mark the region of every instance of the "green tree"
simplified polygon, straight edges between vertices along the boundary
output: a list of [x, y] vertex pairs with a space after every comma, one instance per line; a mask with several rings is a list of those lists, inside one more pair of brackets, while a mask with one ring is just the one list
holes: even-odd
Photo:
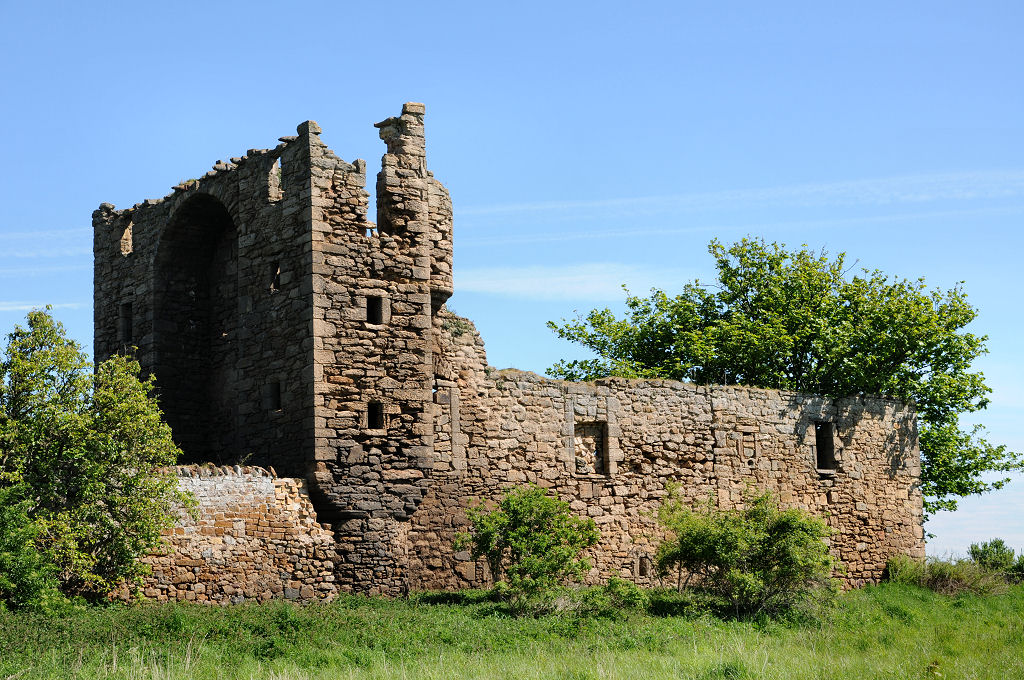
[[[744, 509], [717, 509], [712, 498], [693, 508], [671, 488], [670, 494], [659, 508], [658, 521], [669, 535], [658, 547], [656, 558], [659, 573], [664, 576], [674, 569], [687, 573], [686, 585], [698, 586], [724, 599], [735, 614], [775, 614], [786, 610], [814, 594], [835, 592], [834, 584], [830, 578], [833, 562], [824, 539], [832, 533], [825, 522], [800, 509], [780, 510], [776, 499], [768, 492], [749, 498]], [[685, 584], [679, 579], [679, 589]]]
[[981, 543], [971, 543], [968, 552], [971, 559], [983, 568], [993, 571], [1004, 572], [1008, 571], [1013, 567], [1015, 551], [1011, 548], [1000, 538], [997, 538]]
[[153, 395], [153, 379], [140, 381], [138, 363], [127, 356], [114, 356], [98, 365], [94, 373], [85, 355], [46, 310], [29, 312], [26, 327], [16, 326], [0, 359], [0, 488], [8, 502], [17, 504], [32, 525], [30, 531], [35, 548], [53, 565], [62, 592], [98, 600], [123, 583], [137, 582], [145, 568], [136, 559], [158, 544], [163, 529], [174, 525], [174, 504], [190, 502], [179, 490], [172, 466], [179, 455]]
[[548, 370], [549, 375], [573, 381], [610, 376], [669, 378], [705, 384], [738, 384], [823, 394], [835, 398], [864, 394], [886, 395], [915, 405], [919, 417], [925, 511], [955, 510], [957, 498], [1002, 487], [1010, 478], [988, 479], [987, 474], [1022, 470], [1021, 455], [984, 440], [982, 428], [961, 429], [958, 416], [986, 408], [989, 390], [980, 371], [971, 371], [971, 363], [984, 352], [987, 338], [964, 330], [977, 314], [960, 285], [946, 291], [929, 289], [923, 281], [891, 278], [878, 270], [864, 270], [852, 275], [843, 252], [833, 258], [806, 248], [790, 251], [780, 244], [745, 238], [727, 248], [715, 239], [708, 246], [717, 268], [717, 285], [709, 289], [697, 281], [687, 283], [676, 297], [654, 288], [650, 297], [626, 296], [626, 313], [621, 319], [608, 309], [596, 309], [571, 321], [547, 324], [562, 338], [581, 344], [596, 353], [596, 359], [560, 361]]
[[490, 510], [482, 503], [467, 509], [470, 531], [456, 536], [456, 546], [460, 549], [470, 548], [473, 559], [486, 558], [495, 582], [505, 579], [512, 598], [528, 598], [548, 592], [567, 580], [583, 578], [589, 567], [588, 561], [580, 556], [583, 550], [598, 543], [599, 535], [593, 519], [580, 517], [572, 513], [568, 503], [553, 496], [537, 486], [530, 485], [508, 490], [499, 501], [497, 508]]

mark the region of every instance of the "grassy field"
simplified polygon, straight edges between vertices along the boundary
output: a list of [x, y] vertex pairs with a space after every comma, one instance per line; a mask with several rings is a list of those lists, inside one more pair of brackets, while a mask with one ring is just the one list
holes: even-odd
[[602, 678], [786, 679], [955, 678], [1024, 679], [1024, 586], [1016, 586], [1005, 595], [945, 597], [920, 588], [890, 584], [847, 593], [831, 614], [811, 624], [724, 621], [710, 617], [656, 617], [635, 613], [610, 618], [561, 615], [516, 619], [504, 615], [490, 603], [429, 604], [417, 599], [392, 601], [352, 597], [327, 605], [298, 608], [284, 603], [220, 608], [181, 605], [92, 608], [57, 618], [0, 611], [0, 680], [46, 678], [549, 678], [580, 680]]

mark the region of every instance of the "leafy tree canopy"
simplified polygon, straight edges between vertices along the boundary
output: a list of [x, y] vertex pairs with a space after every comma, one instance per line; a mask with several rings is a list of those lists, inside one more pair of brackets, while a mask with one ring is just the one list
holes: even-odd
[[[190, 501], [178, 491], [176, 476], [171, 469], [179, 454], [154, 398], [152, 379], [139, 381], [139, 363], [125, 356], [114, 356], [98, 365], [94, 374], [85, 354], [46, 310], [29, 312], [26, 327], [16, 326], [0, 359], [0, 498], [19, 512], [4, 515], [8, 524], [29, 523], [17, 532], [19, 542], [7, 548], [9, 572], [21, 582], [38, 581], [42, 574], [52, 574], [64, 594], [100, 598], [121, 584], [138, 579], [144, 570], [136, 559], [159, 543], [161, 530], [173, 524], [173, 504]], [[25, 556], [24, 543], [28, 539], [49, 565], [41, 568]], [[0, 574], [0, 592], [3, 596], [4, 574]]]
[[584, 345], [595, 353], [597, 358], [558, 362], [547, 371], [552, 377], [583, 381], [610, 376], [680, 379], [702, 384], [737, 384], [823, 394], [835, 398], [864, 394], [886, 395], [915, 405], [921, 424], [922, 477], [926, 511], [954, 510], [957, 498], [1002, 487], [1010, 478], [990, 479], [987, 473], [1021, 470], [1021, 455], [985, 441], [980, 427], [964, 430], [959, 426], [959, 415], [984, 409], [990, 401], [982, 373], [971, 369], [972, 362], [985, 351], [986, 338], [964, 330], [977, 315], [960, 284], [949, 290], [929, 289], [923, 280], [894, 279], [880, 271], [861, 270], [853, 275], [843, 252], [834, 257], [805, 248], [794, 250], [758, 239], [744, 239], [728, 247], [713, 239], [708, 247], [719, 273], [714, 287], [690, 281], [676, 297], [654, 288], [649, 297], [626, 296], [626, 313], [621, 319], [608, 309], [596, 309], [571, 321], [547, 324], [560, 337]]

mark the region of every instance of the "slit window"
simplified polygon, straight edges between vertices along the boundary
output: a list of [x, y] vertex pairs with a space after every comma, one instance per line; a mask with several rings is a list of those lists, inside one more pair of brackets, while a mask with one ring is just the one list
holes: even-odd
[[367, 409], [367, 428], [373, 430], [378, 430], [385, 429], [384, 414], [383, 404], [379, 402], [369, 402]]
[[124, 230], [120, 242], [120, 252], [122, 256], [126, 256], [132, 253], [133, 249], [133, 223], [129, 222], [128, 226]]
[[380, 296], [366, 296], [366, 319], [368, 323], [375, 324], [383, 324], [383, 298]]
[[650, 574], [650, 560], [646, 556], [642, 556], [639, 558], [638, 571], [638, 575], [641, 577], [648, 577]]
[[269, 198], [271, 202], [281, 201], [284, 193], [283, 168], [283, 163], [280, 157], [273, 162], [268, 179]]
[[830, 422], [814, 422], [815, 436], [816, 460], [817, 470], [833, 470], [837, 469], [837, 465], [835, 457], [834, 432], [834, 425]]
[[269, 411], [278, 411], [282, 410], [281, 395], [281, 384], [278, 380], [264, 384], [262, 392], [263, 409]]
[[271, 265], [270, 272], [270, 282], [269, 289], [271, 293], [279, 291], [281, 286], [281, 268], [279, 262], [275, 262]]
[[120, 344], [125, 345], [131, 344], [133, 335], [133, 318], [132, 303], [121, 303], [119, 307], [118, 324], [118, 339]]

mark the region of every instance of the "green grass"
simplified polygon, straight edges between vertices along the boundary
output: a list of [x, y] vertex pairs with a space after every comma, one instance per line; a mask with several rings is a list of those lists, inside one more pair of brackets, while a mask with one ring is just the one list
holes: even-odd
[[582, 680], [602, 678], [786, 679], [955, 678], [1024, 678], [1024, 587], [1018, 585], [999, 595], [949, 597], [911, 586], [890, 584], [847, 593], [828, 617], [812, 623], [742, 622], [710, 618], [654, 617], [637, 613], [607, 618], [560, 615], [512, 619], [481, 598], [444, 605], [442, 597], [390, 601], [349, 596], [329, 605], [294, 607], [283, 603], [222, 608], [178, 605], [90, 608], [60, 618], [0, 611], [0, 680], [44, 678], [547, 678]]

